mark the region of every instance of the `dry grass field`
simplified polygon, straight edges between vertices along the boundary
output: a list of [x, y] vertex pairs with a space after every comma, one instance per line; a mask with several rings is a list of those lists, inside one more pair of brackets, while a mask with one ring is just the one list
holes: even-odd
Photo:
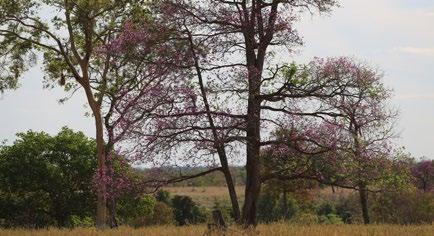
[[[176, 195], [189, 196], [196, 202], [203, 206], [208, 207], [212, 207], [216, 199], [230, 201], [227, 188], [226, 186], [204, 186], [200, 187], [188, 186], [181, 187], [165, 187], [164, 190], [169, 191], [172, 195]], [[335, 188], [335, 192], [332, 192], [332, 188], [324, 188], [319, 190], [312, 190], [312, 194], [319, 198], [326, 199], [330, 199], [337, 198], [341, 196], [345, 196], [354, 192], [351, 190], [340, 188]], [[236, 188], [238, 198], [241, 204], [244, 199], [244, 186], [238, 185]]]
[[171, 236], [218, 235], [225, 235], [229, 236], [236, 235], [241, 235], [252, 236], [257, 235], [272, 236], [276, 235], [306, 236], [434, 236], [434, 225], [414, 226], [377, 225], [368, 226], [356, 225], [327, 225], [297, 226], [280, 223], [268, 225], [259, 225], [256, 230], [245, 231], [235, 228], [230, 228], [225, 234], [219, 233], [207, 233], [205, 225], [197, 226], [176, 227], [174, 226], [159, 226], [136, 229], [123, 227], [115, 230], [109, 230], [101, 232], [94, 229], [85, 229], [63, 230], [56, 229], [40, 230], [0, 230], [0, 236], [46, 236], [44, 235], [53, 236], [115, 236]]
[[[228, 191], [226, 186], [213, 186], [195, 187], [165, 187], [164, 190], [169, 191], [172, 195], [176, 195], [189, 196], [196, 202], [203, 206], [208, 207], [212, 207], [216, 199], [230, 201]], [[239, 200], [243, 202], [244, 196], [244, 186], [236, 186], [237, 195]]]

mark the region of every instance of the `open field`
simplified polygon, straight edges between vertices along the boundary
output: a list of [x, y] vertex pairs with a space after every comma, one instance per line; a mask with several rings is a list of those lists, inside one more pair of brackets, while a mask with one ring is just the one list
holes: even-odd
[[[176, 195], [189, 196], [196, 202], [203, 206], [208, 207], [212, 207], [215, 200], [225, 200], [230, 201], [228, 191], [226, 186], [207, 186], [199, 187], [193, 186], [189, 187], [165, 187], [164, 190], [169, 191], [172, 195]], [[242, 202], [244, 199], [244, 186], [236, 186], [237, 195], [239, 200]]]
[[[256, 230], [244, 231], [237, 228], [232, 228], [224, 235], [264, 235], [268, 236], [275, 235], [308, 236], [398, 236], [430, 236], [434, 235], [434, 225], [412, 226], [378, 225], [367, 226], [357, 225], [331, 225], [297, 226], [285, 224], [273, 224], [269, 225], [259, 225]], [[56, 229], [42, 230], [0, 230], [0, 235], [5, 236], [19, 236], [17, 235], [40, 236], [46, 235], [53, 236], [61, 235], [70, 236], [97, 236], [101, 235], [116, 236], [121, 235], [136, 236], [168, 236], [172, 235], [177, 236], [206, 235], [222, 235], [221, 233], [207, 234], [206, 226], [202, 225], [200, 226], [188, 226], [184, 227], [166, 226], [159, 226], [136, 229], [123, 227], [115, 230], [108, 230], [103, 232], [99, 232], [94, 229], [85, 229], [63, 230]]]
[[[208, 207], [212, 207], [216, 199], [217, 200], [223, 200], [230, 201], [227, 188], [226, 186], [184, 186], [180, 187], [168, 187], [162, 188], [174, 195], [190, 196], [194, 201], [198, 203], [202, 206]], [[327, 187], [319, 190], [312, 190], [312, 194], [318, 197], [327, 199], [336, 198], [340, 196], [346, 196], [352, 193], [354, 190], [350, 190], [341, 188], [335, 188], [334, 194], [331, 187]], [[241, 204], [244, 200], [244, 186], [238, 185], [236, 188], [238, 198]]]

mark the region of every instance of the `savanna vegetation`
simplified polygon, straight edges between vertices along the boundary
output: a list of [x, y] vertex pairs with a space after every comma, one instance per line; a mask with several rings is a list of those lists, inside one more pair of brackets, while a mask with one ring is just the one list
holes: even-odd
[[[96, 146], [94, 141], [81, 133], [64, 128], [54, 137], [44, 133], [30, 131], [18, 134], [15, 142], [11, 146], [3, 145], [0, 152], [0, 207], [0, 225], [5, 228], [84, 228], [93, 227], [96, 197], [94, 183], [90, 180], [98, 167], [95, 160]], [[163, 225], [201, 225], [211, 222], [211, 210], [220, 210], [228, 224], [236, 225], [223, 175], [216, 173], [168, 185], [152, 193], [144, 194], [130, 189], [116, 198], [116, 224], [136, 228]], [[323, 184], [315, 180], [304, 179], [278, 180], [268, 182], [264, 186], [258, 202], [258, 221], [262, 224], [274, 224], [280, 221], [281, 232], [310, 230], [301, 226], [362, 224], [363, 220], [362, 208], [357, 190]], [[378, 183], [376, 187], [390, 189], [376, 192], [369, 192], [369, 211], [373, 223], [390, 225], [431, 224], [434, 217], [434, 197], [431, 190], [434, 182], [433, 161], [423, 161], [417, 162], [407, 157], [400, 157], [402, 161], [406, 161], [408, 171], [392, 177], [400, 181], [390, 180], [385, 183]], [[137, 179], [145, 178], [153, 169], [125, 167], [117, 162], [115, 172], [123, 172]], [[243, 188], [245, 175], [243, 167], [232, 167], [231, 171], [237, 178], [237, 190]], [[182, 167], [182, 172], [191, 175], [203, 171], [203, 167], [199, 168]], [[175, 168], [166, 170], [167, 178], [176, 172]], [[203, 231], [203, 226], [199, 226], [196, 230]], [[123, 230], [136, 231], [124, 227]], [[91, 235], [93, 231], [83, 231]], [[329, 230], [338, 230], [332, 226]], [[16, 231], [4, 231], [12, 234]], [[272, 230], [266, 228], [260, 230]]]
[[294, 27], [298, 19], [308, 13], [313, 15], [330, 14], [340, 5], [338, 0], [262, 0], [234, 1], [212, 0], [165, 0], [159, 1], [119, 0], [0, 0], [0, 92], [18, 88], [18, 81], [28, 69], [36, 65], [44, 71], [45, 87], [61, 86], [66, 92], [64, 102], [77, 91], [82, 91], [90, 115], [94, 118], [95, 136], [91, 138], [65, 127], [55, 135], [31, 131], [17, 134], [15, 141], [0, 145], [0, 222], [1, 234], [60, 235], [136, 235], [219, 235], [223, 229], [229, 235], [252, 234], [289, 235], [430, 235], [434, 218], [434, 161], [427, 159], [414, 158], [396, 143], [396, 121], [399, 113], [390, 104], [393, 91], [384, 84], [382, 72], [370, 64], [351, 57], [315, 58], [304, 64], [291, 61], [291, 52], [303, 45], [303, 38]]

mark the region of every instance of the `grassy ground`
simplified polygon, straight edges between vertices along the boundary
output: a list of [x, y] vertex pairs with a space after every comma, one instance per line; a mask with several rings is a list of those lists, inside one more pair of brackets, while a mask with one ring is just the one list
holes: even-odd
[[[201, 205], [209, 208], [213, 207], [215, 200], [226, 200], [229, 204], [230, 200], [226, 186], [213, 186], [191, 187], [185, 186], [183, 187], [165, 187], [164, 190], [169, 191], [172, 195], [177, 195], [190, 196], [193, 200]], [[354, 191], [346, 189], [339, 188], [335, 188], [333, 193], [332, 188], [324, 188], [319, 190], [312, 190], [312, 194], [317, 198], [326, 199], [338, 198], [340, 196], [346, 196]], [[241, 205], [244, 200], [244, 186], [238, 185], [236, 188], [238, 198]]]
[[[375, 225], [371, 226], [351, 225], [333, 225], [327, 226], [323, 225], [305, 226], [296, 226], [285, 224], [272, 224], [270, 225], [260, 225], [254, 230], [246, 231], [236, 228], [230, 228], [225, 235], [244, 235], [249, 236], [258, 235], [273, 236], [271, 235], [312, 236], [434, 236], [434, 225], [412, 226]], [[103, 232], [92, 229], [85, 229], [63, 230], [56, 229], [42, 230], [0, 230], [0, 235], [5, 236], [16, 236], [20, 235], [37, 236], [41, 236], [45, 235], [52, 236], [62, 235], [69, 236], [119, 236], [123, 235], [134, 236], [183, 236], [206, 235], [224, 235], [220, 233], [208, 234], [205, 226], [195, 226], [179, 227], [171, 226], [160, 226], [137, 229], [127, 228], [121, 228], [114, 230], [108, 230]]]
[[[228, 191], [226, 186], [205, 186], [203, 187], [166, 187], [163, 189], [170, 192], [172, 196], [177, 195], [190, 196], [194, 201], [198, 203], [202, 206], [208, 207], [212, 207], [216, 199], [217, 200], [225, 200], [229, 202], [229, 198]], [[242, 201], [244, 200], [244, 186], [236, 186], [237, 195], [239, 200]]]

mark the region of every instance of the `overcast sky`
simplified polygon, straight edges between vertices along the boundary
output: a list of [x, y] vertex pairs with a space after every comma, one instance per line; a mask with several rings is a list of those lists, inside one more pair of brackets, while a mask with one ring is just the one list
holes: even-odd
[[[297, 25], [297, 29], [304, 38], [305, 45], [298, 54], [290, 59], [299, 62], [305, 62], [316, 56], [324, 57], [333, 56], [352, 56], [366, 61], [382, 69], [385, 73], [385, 84], [394, 90], [395, 96], [392, 104], [401, 110], [398, 129], [402, 137], [396, 142], [417, 157], [424, 156], [434, 159], [434, 0], [378, 0], [374, 1], [352, 0], [341, 0], [341, 7], [337, 9], [329, 16], [320, 16], [306, 17]], [[82, 93], [77, 94], [65, 104], [59, 104], [57, 100], [66, 94], [60, 89], [42, 90], [42, 73], [39, 68], [34, 68], [25, 75], [21, 82], [21, 87], [15, 91], [9, 91], [0, 96], [0, 140], [7, 139], [11, 141], [15, 138], [15, 133], [32, 129], [36, 131], [45, 131], [52, 134], [57, 133], [62, 126], [67, 126], [76, 130], [80, 130], [90, 136], [94, 136], [93, 119], [84, 116], [86, 111], [84, 107], [85, 99]]]

